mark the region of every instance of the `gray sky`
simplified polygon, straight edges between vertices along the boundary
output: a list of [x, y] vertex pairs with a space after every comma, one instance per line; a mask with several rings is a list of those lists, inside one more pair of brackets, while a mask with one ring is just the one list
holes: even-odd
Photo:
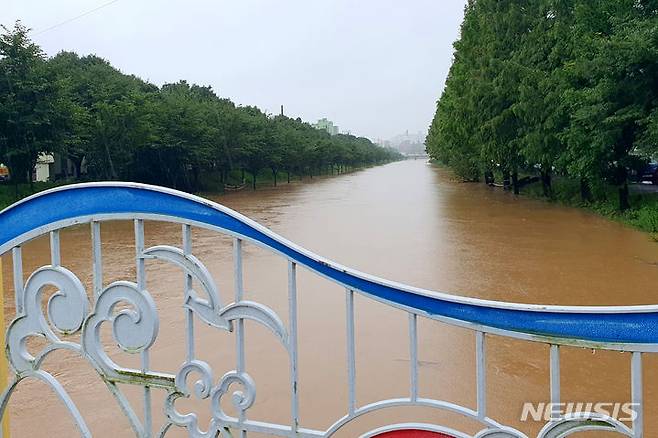
[[211, 85], [218, 94], [240, 104], [252, 104], [276, 114], [283, 103], [287, 115], [313, 121], [326, 116], [346, 131], [376, 139], [386, 139], [405, 131], [425, 131], [430, 123], [452, 59], [452, 43], [457, 37], [465, 0], [187, 0], [119, 0], [95, 12], [40, 34], [45, 29], [104, 4], [110, 0], [0, 0], [0, 23], [10, 26], [18, 18], [34, 30], [34, 39], [51, 56], [64, 49], [84, 54], [95, 53], [126, 73], [134, 74], [159, 85], [184, 79], [202, 85]]

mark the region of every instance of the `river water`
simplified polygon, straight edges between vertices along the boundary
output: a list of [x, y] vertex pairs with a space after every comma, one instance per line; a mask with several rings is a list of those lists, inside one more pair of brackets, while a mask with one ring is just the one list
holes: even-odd
[[[248, 216], [307, 249], [361, 271], [424, 288], [468, 296], [527, 303], [582, 305], [655, 304], [658, 281], [658, 246], [644, 234], [583, 211], [514, 196], [485, 186], [455, 182], [448, 171], [413, 159], [343, 175], [283, 184], [278, 187], [209, 197]], [[299, 275], [300, 414], [303, 427], [325, 428], [346, 412], [345, 293], [341, 288], [302, 270]], [[408, 395], [408, 354], [407, 315], [362, 297], [356, 297], [357, 401], [361, 405], [381, 399]], [[540, 424], [520, 421], [522, 403], [548, 401], [548, 346], [492, 336], [487, 342], [488, 416], [532, 434], [538, 431]], [[420, 395], [475, 407], [475, 336], [469, 331], [421, 319], [419, 329]], [[577, 402], [624, 402], [630, 399], [630, 356], [624, 353], [562, 348], [562, 399]], [[251, 419], [286, 422], [290, 419], [287, 355], [268, 330], [246, 322], [246, 367], [258, 386], [257, 401], [248, 413]], [[97, 437], [131, 436], [129, 426], [95, 372], [73, 353], [56, 353], [44, 365], [63, 383]], [[161, 262], [147, 263], [147, 287], [157, 302], [161, 335], [152, 350], [152, 369], [174, 373], [184, 359], [183, 276], [180, 271]], [[25, 380], [10, 403], [11, 437], [76, 436], [69, 416], [45, 385]], [[269, 305], [287, 323], [287, 273], [284, 259], [249, 245], [245, 249], [245, 286], [247, 298]], [[105, 282], [135, 279], [133, 224], [115, 221], [102, 225]], [[231, 239], [196, 228], [193, 232], [193, 252], [208, 266], [219, 286], [224, 304], [233, 300]], [[454, 414], [407, 408], [369, 415], [346, 427], [339, 436], [352, 437], [381, 425], [399, 421], [423, 421], [451, 426], [474, 434], [477, 425]], [[197, 353], [215, 368], [215, 379], [235, 367], [234, 334], [198, 326]], [[62, 262], [90, 288], [91, 274], [89, 227], [84, 225], [62, 233]], [[658, 395], [654, 381], [656, 359], [645, 355], [646, 436], [658, 436]], [[146, 244], [180, 244], [180, 226], [150, 222], [146, 224]], [[24, 270], [26, 275], [49, 261], [48, 239], [39, 239], [24, 246]], [[199, 412], [202, 429], [209, 419], [208, 402], [178, 401], [178, 410]], [[13, 317], [10, 257], [4, 257], [7, 319]], [[154, 390], [154, 429], [162, 425], [162, 393]], [[108, 341], [108, 351], [122, 364], [138, 367], [137, 359], [114, 351]], [[124, 387], [129, 398], [140, 408], [141, 388]], [[172, 429], [168, 436], [186, 436], [181, 429]], [[582, 436], [604, 436], [601, 432]]]

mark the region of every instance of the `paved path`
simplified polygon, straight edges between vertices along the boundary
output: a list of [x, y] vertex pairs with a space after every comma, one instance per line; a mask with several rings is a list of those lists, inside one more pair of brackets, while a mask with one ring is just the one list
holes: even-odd
[[629, 187], [630, 191], [634, 193], [658, 193], [658, 185], [656, 185], [648, 183], [637, 183], [635, 184], [630, 184]]

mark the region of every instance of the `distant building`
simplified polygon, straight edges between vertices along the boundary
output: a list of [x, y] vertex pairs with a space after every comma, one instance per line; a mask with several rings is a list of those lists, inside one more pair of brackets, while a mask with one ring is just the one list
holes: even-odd
[[312, 125], [314, 128], [325, 131], [331, 135], [337, 135], [339, 132], [339, 127], [336, 125], [331, 121], [326, 118], [323, 118], [318, 120], [318, 122]]
[[391, 139], [381, 143], [394, 148], [406, 155], [412, 155], [425, 154], [425, 146], [424, 142], [425, 138], [425, 134], [421, 132], [413, 133], [406, 132], [396, 136]]
[[[76, 166], [72, 160], [58, 153], [40, 153], [37, 159], [35, 166], [32, 171], [32, 181], [37, 182], [45, 182], [73, 178], [79, 178], [83, 175], [87, 174], [87, 161], [84, 157], [78, 170]], [[79, 169], [80, 175], [77, 174]]]
[[378, 145], [385, 148], [391, 148], [393, 147], [391, 141], [389, 140], [378, 139], [374, 142]]
[[[52, 182], [58, 180], [73, 178], [79, 178], [83, 175], [87, 174], [87, 161], [84, 157], [78, 169], [72, 160], [58, 153], [51, 153], [41, 152], [38, 156], [35, 165], [30, 172], [26, 174], [34, 182]], [[0, 181], [7, 181], [12, 177], [11, 171], [4, 163], [0, 163]]]
[[51, 167], [55, 162], [53, 154], [40, 153], [37, 160], [33, 173], [33, 181], [38, 182], [48, 182], [51, 178]]

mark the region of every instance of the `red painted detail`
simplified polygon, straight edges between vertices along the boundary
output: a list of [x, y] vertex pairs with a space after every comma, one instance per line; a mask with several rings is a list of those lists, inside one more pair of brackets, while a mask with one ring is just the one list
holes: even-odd
[[428, 431], [416, 430], [399, 430], [395, 431], [386, 432], [378, 435], [372, 438], [455, 438], [451, 436], [441, 433]]

